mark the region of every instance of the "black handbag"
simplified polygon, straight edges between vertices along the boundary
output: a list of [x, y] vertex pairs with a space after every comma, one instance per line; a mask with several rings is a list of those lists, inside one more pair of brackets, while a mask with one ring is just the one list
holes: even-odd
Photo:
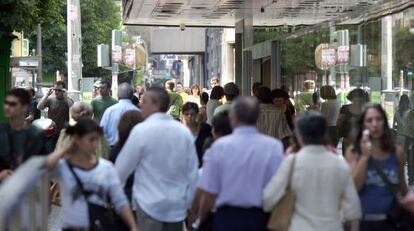
[[107, 203], [107, 206], [103, 206], [88, 202], [87, 198], [95, 193], [86, 191], [85, 190], [81, 181], [75, 172], [72, 165], [68, 161], [67, 163], [71, 172], [75, 178], [78, 185], [84, 197], [87, 204], [89, 219], [90, 226], [89, 231], [116, 231], [117, 229], [115, 225], [115, 214], [113, 210], [109, 207], [109, 203]]
[[394, 198], [394, 202], [392, 207], [387, 214], [387, 221], [392, 224], [395, 228], [395, 230], [402, 231], [414, 231], [414, 218], [413, 214], [398, 204], [398, 199], [403, 196], [402, 192], [399, 189], [398, 185], [392, 184], [383, 171], [381, 167], [376, 160], [371, 157], [369, 162], [370, 162], [382, 180], [385, 184], [388, 190], [393, 194]]

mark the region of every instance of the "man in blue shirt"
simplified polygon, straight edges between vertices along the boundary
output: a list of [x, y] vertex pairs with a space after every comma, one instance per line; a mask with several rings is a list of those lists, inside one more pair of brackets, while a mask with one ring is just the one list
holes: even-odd
[[114, 146], [118, 140], [118, 125], [120, 119], [124, 113], [130, 110], [134, 110], [139, 111], [139, 110], [131, 101], [134, 92], [132, 86], [127, 83], [121, 83], [118, 88], [118, 96], [119, 102], [106, 109], [103, 115], [101, 120], [100, 125], [103, 128], [104, 134], [110, 146]]

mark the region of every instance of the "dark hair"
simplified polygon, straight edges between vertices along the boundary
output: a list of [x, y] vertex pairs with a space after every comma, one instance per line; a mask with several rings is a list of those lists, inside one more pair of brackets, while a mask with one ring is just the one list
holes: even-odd
[[377, 110], [381, 115], [384, 121], [383, 130], [383, 136], [382, 134], [380, 145], [381, 143], [381, 149], [385, 151], [391, 151], [394, 147], [394, 141], [391, 129], [389, 127], [386, 113], [380, 104], [369, 104], [365, 106], [365, 107], [359, 118], [356, 126], [357, 132], [355, 136], [354, 143], [355, 150], [361, 154], [360, 141], [362, 138], [363, 131], [365, 130], [364, 125], [364, 121], [368, 110], [373, 109]]
[[332, 86], [326, 85], [324, 86], [322, 86], [320, 90], [321, 94], [321, 98], [325, 100], [333, 99], [337, 99], [336, 93], [334, 88]]
[[255, 97], [256, 96], [257, 98], [257, 91], [262, 85], [262, 83], [258, 82], [254, 82], [256, 83], [253, 83], [252, 87], [252, 91]]
[[260, 107], [258, 101], [255, 97], [250, 97], [247, 96], [243, 97], [238, 97], [234, 102], [231, 109], [234, 114], [238, 119], [240, 121], [246, 124], [251, 125], [255, 125], [259, 117], [260, 111]]
[[232, 133], [232, 129], [229, 117], [228, 112], [224, 111], [225, 112], [221, 112], [215, 115], [214, 116], [212, 120], [212, 127], [214, 130], [214, 132], [219, 134], [222, 136], [228, 135]]
[[402, 116], [406, 111], [411, 109], [411, 105], [409, 97], [405, 94], [403, 94], [400, 98], [399, 104], [398, 106], [399, 114]]
[[102, 85], [106, 85], [106, 86], [109, 90], [111, 87], [111, 82], [107, 80], [104, 80], [99, 83]]
[[348, 93], [347, 98], [349, 101], [353, 101], [354, 98], [362, 98], [364, 103], [368, 102], [369, 101], [369, 97], [367, 92], [361, 89], [357, 88], [358, 89], [355, 89]]
[[257, 90], [257, 96], [261, 104], [262, 103], [267, 104], [271, 104], [273, 102], [272, 97], [271, 91], [270, 88], [263, 86]]
[[149, 87], [146, 92], [151, 92], [153, 93], [151, 99], [152, 102], [155, 103], [159, 104], [159, 110], [162, 112], [167, 112], [169, 108], [170, 98], [168, 93], [164, 88], [158, 87]]
[[182, 113], [184, 113], [190, 110], [194, 110], [197, 115], [199, 113], [199, 109], [197, 104], [192, 102], [188, 102], [184, 104], [181, 109], [182, 111]]
[[66, 85], [64, 81], [57, 81], [53, 84], [57, 86], [61, 86], [62, 88], [66, 88]]
[[81, 137], [88, 134], [95, 132], [96, 132], [100, 135], [104, 134], [103, 133], [102, 129], [94, 120], [90, 119], [81, 119], [73, 126], [68, 126], [66, 130], [66, 134], [71, 135], [76, 135]]
[[118, 137], [119, 135], [118, 141], [118, 145], [123, 146], [127, 140], [130, 133], [134, 126], [143, 121], [143, 117], [140, 111], [131, 110], [126, 112], [122, 115], [122, 116], [118, 125]]
[[207, 93], [205, 92], [204, 91], [201, 95], [200, 99], [200, 103], [203, 102], [205, 104], [207, 104], [209, 100], [209, 97]]
[[215, 86], [215, 88], [214, 86], [211, 92], [210, 98], [211, 100], [215, 99], [216, 100], [220, 100], [224, 95], [224, 91], [223, 87], [219, 86]]
[[319, 101], [319, 93], [318, 92], [314, 92], [312, 96], [312, 100], [313, 104], [317, 104]]
[[194, 89], [198, 89], [198, 94], [200, 97], [201, 91], [199, 85], [195, 84], [196, 85], [192, 85], [190, 89], [191, 96], [192, 94], [192, 90]]
[[324, 116], [320, 112], [316, 111], [306, 111], [301, 114], [296, 121], [295, 125], [295, 129], [296, 133], [300, 136], [303, 142], [308, 145], [312, 144], [321, 145], [325, 143], [325, 137], [327, 129], [327, 122]]
[[33, 98], [35, 96], [35, 92], [34, 88], [30, 87], [26, 88], [26, 89], [29, 93], [30, 94], [31, 94]]
[[284, 100], [288, 100], [290, 98], [288, 93], [284, 90], [280, 89], [275, 89], [271, 91], [271, 95], [272, 99], [273, 100], [277, 98], [283, 98]]
[[172, 91], [173, 91], [174, 87], [175, 87], [175, 85], [173, 81], [167, 81], [166, 84], [168, 89]]
[[13, 96], [19, 99], [20, 104], [25, 105], [29, 105], [31, 100], [31, 96], [30, 96], [29, 92], [24, 89], [20, 88], [14, 88], [10, 90], [6, 93], [6, 96]]

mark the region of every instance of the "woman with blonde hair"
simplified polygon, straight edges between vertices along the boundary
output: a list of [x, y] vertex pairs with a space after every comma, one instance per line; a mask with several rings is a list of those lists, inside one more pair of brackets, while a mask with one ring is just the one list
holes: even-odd
[[[81, 102], [77, 102], [73, 104], [73, 105], [70, 109], [70, 115], [73, 120], [72, 124], [76, 124], [76, 122], [81, 120], [84, 119], [88, 119], [92, 118], [93, 114], [93, 110], [91, 105]], [[100, 137], [99, 142], [95, 151], [95, 153], [97, 157], [101, 157], [105, 159], [109, 158], [110, 151], [108, 143], [104, 137]], [[57, 142], [55, 150], [56, 150], [60, 149], [66, 145], [69, 140], [70, 136], [66, 133], [66, 129], [63, 129], [60, 134], [59, 138]]]

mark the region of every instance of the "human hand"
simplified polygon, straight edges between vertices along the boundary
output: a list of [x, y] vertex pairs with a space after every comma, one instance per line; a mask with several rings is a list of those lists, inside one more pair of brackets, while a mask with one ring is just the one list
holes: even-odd
[[77, 148], [76, 144], [74, 140], [75, 139], [71, 137], [65, 144], [63, 148], [65, 154], [69, 153], [69, 154], [74, 152]]
[[53, 94], [54, 90], [54, 88], [49, 88], [48, 93], [47, 91], [47, 96], [51, 96]]
[[370, 138], [370, 131], [367, 129], [363, 131], [362, 137], [360, 143], [360, 147], [362, 156], [366, 157], [370, 157], [372, 152], [372, 144]]
[[0, 173], [0, 180], [2, 181], [9, 177], [13, 172], [13, 171], [9, 169], [4, 169], [6, 170], [2, 170]]
[[404, 208], [413, 213], [414, 211], [414, 193], [410, 192], [409, 191], [406, 195], [398, 200], [399, 204]]

